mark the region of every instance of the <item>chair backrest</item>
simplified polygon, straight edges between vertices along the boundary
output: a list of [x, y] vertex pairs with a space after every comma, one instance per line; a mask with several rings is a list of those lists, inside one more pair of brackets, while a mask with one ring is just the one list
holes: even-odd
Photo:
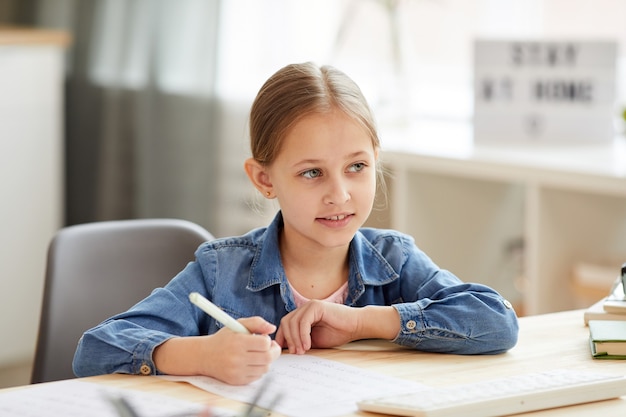
[[132, 220], [106, 221], [70, 226], [60, 230], [51, 241], [48, 252], [43, 301], [35, 357], [31, 379], [34, 383], [73, 378], [72, 362], [77, 343], [83, 332], [111, 316], [124, 311], [147, 296], [154, 288], [164, 286], [194, 258], [194, 252], [202, 242], [212, 240], [213, 236], [202, 227], [189, 221], [174, 219], [136, 219]]

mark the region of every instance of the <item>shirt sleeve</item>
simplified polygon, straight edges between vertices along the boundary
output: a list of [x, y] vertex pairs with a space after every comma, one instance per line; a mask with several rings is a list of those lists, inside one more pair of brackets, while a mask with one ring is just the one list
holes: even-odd
[[424, 351], [460, 354], [495, 354], [504, 352], [510, 349], [517, 343], [518, 333], [518, 320], [512, 305], [495, 290], [485, 285], [473, 283], [465, 283], [449, 271], [441, 269], [430, 260], [426, 255], [414, 246], [404, 252], [408, 254], [400, 274], [401, 290], [403, 301], [393, 305], [399, 313], [401, 320], [400, 330], [394, 342], [401, 345]]
[[197, 311], [188, 300], [188, 294], [194, 290], [206, 294], [206, 289], [202, 280], [202, 273], [197, 263], [192, 262], [165, 287], [155, 289], [150, 295], [127, 311], [110, 318], [93, 328], [86, 331], [79, 340], [73, 361], [73, 372], [79, 377], [113, 373], [121, 373], [151, 375], [159, 373], [152, 358], [155, 348], [174, 336], [194, 336], [199, 334], [204, 316]]

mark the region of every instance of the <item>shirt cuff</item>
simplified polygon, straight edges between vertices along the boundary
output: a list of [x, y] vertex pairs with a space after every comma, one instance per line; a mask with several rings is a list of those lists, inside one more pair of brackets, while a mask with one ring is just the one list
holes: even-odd
[[404, 303], [392, 305], [398, 312], [400, 316], [400, 330], [393, 342], [403, 345], [416, 345], [416, 336], [423, 334], [426, 328], [423, 312], [423, 309], [416, 303]]
[[153, 333], [138, 343], [133, 353], [133, 358], [132, 369], [134, 374], [145, 375], [157, 375], [161, 374], [154, 363], [153, 358], [154, 350], [164, 342], [174, 337], [173, 335], [158, 333]]

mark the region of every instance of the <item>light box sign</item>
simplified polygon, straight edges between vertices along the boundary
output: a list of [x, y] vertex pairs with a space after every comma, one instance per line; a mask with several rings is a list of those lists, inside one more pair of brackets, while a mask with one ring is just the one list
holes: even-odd
[[509, 41], [477, 40], [474, 46], [474, 141], [479, 142], [603, 142], [614, 139], [614, 129], [617, 43], [610, 41]]

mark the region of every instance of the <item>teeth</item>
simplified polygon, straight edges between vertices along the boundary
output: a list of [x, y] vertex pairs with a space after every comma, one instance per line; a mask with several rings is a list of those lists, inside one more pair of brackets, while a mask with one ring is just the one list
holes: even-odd
[[332, 220], [336, 221], [338, 220], [342, 220], [347, 216], [343, 215], [338, 215], [340, 216], [334, 216], [326, 218], [328, 220]]

